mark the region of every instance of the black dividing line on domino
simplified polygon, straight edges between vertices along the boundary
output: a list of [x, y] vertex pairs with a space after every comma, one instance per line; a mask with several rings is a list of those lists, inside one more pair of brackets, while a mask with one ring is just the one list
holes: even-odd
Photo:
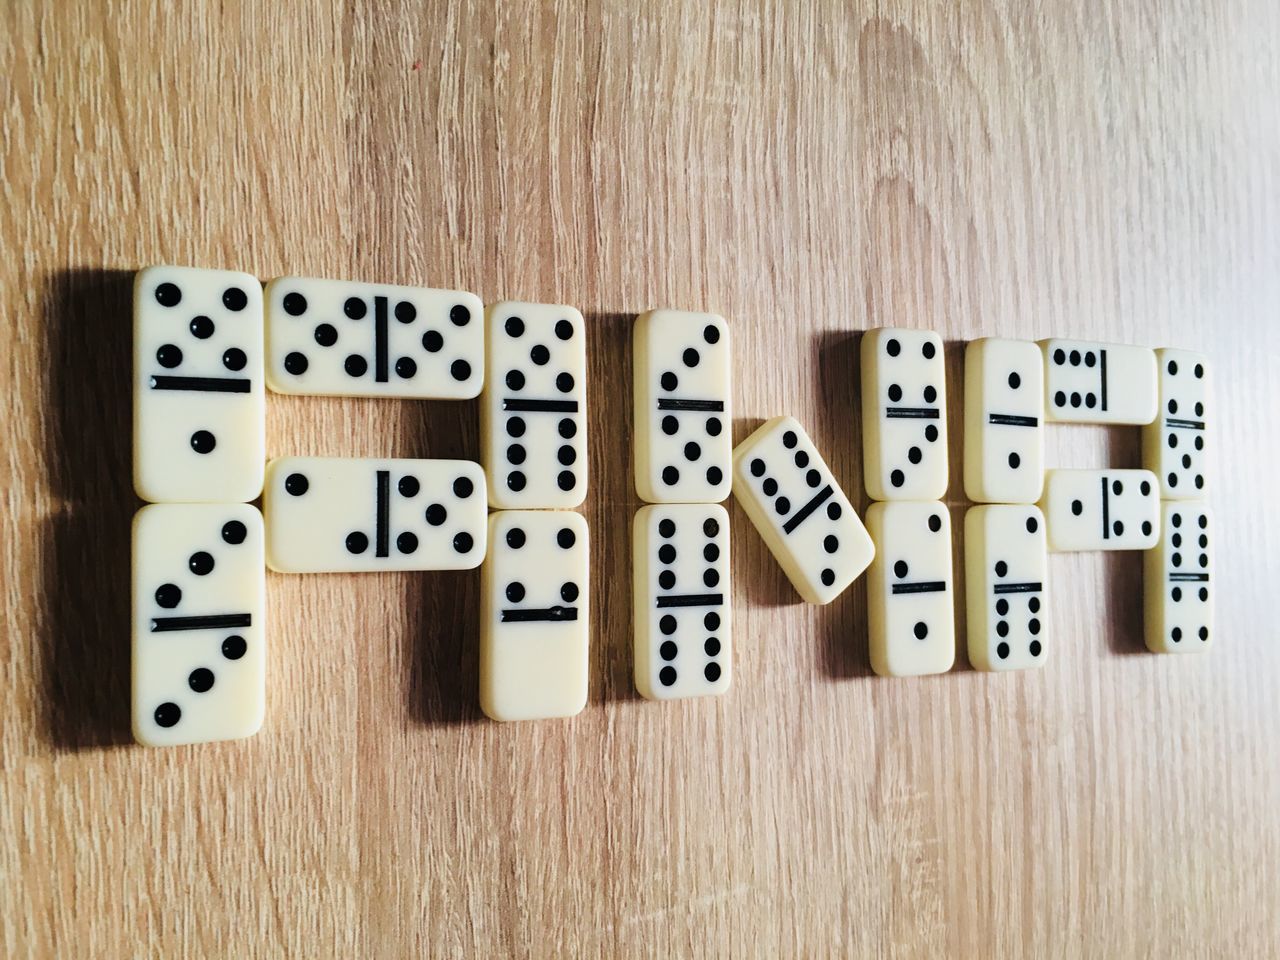
[[1168, 578], [1172, 582], [1209, 582], [1209, 575], [1206, 573], [1171, 573]]
[[197, 377], [181, 376], [151, 376], [149, 388], [159, 390], [213, 392], [238, 393], [249, 393], [251, 389], [251, 380], [246, 378]]
[[656, 598], [656, 607], [660, 609], [666, 608], [714, 606], [720, 606], [724, 604], [723, 594], [719, 593], [711, 594], [673, 595], [660, 596]]
[[1104, 540], [1109, 539], [1110, 532], [1109, 513], [1109, 486], [1107, 477], [1103, 476], [1101, 480], [1102, 490], [1102, 535]]
[[386, 296], [375, 296], [375, 381], [384, 384], [388, 379], [388, 301]]
[[501, 622], [507, 623], [514, 622], [561, 622], [576, 621], [578, 617], [578, 608], [574, 606], [554, 606], [546, 608], [539, 608], [519, 610], [511, 610], [505, 609], [501, 611]]
[[1037, 427], [1039, 423], [1038, 417], [999, 414], [989, 414], [989, 424], [996, 425], [1004, 425], [1022, 427]]
[[993, 589], [993, 593], [997, 595], [1004, 594], [1031, 593], [1040, 593], [1043, 585], [1039, 582], [1020, 583], [998, 584]]
[[152, 618], [151, 623], [151, 632], [171, 632], [251, 626], [251, 614], [247, 613], [232, 614]]
[[833, 489], [831, 485], [827, 485], [818, 492], [813, 498], [796, 512], [783, 526], [783, 532], [789, 535], [811, 514], [824, 502], [833, 495]]
[[657, 401], [657, 410], [686, 411], [711, 412], [724, 412], [724, 401], [706, 400], [684, 400], [664, 398]]
[[1204, 421], [1176, 418], [1166, 418], [1166, 426], [1173, 429], [1205, 430], [1205, 425]]
[[935, 592], [946, 592], [946, 581], [926, 581], [916, 583], [894, 584], [891, 589], [892, 594], [915, 594]]
[[510, 398], [503, 398], [503, 410], [509, 412], [535, 412], [574, 413], [578, 412], [578, 402], [571, 400], [541, 400]]
[[938, 419], [940, 415], [938, 408], [924, 407], [887, 407], [885, 413], [886, 419]]
[[1107, 351], [1101, 348], [1100, 352], [1100, 409], [1104, 411], [1108, 409], [1107, 401], [1108, 395], [1107, 372]]
[[380, 470], [376, 474], [376, 524], [375, 531], [376, 557], [389, 557], [389, 485], [390, 471]]

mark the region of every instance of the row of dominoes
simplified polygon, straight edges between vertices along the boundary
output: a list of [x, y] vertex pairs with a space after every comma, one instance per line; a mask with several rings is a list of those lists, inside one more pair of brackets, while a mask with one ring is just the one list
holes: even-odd
[[[262, 723], [262, 565], [287, 572], [484, 568], [480, 700], [487, 714], [500, 720], [578, 713], [586, 700], [588, 531], [582, 516], [564, 510], [585, 498], [585, 330], [579, 311], [558, 305], [501, 303], [484, 310], [470, 293], [286, 278], [262, 287], [249, 275], [165, 267], [141, 271], [136, 287], [135, 480], [144, 498], [181, 501], [142, 508], [135, 526], [134, 726], [143, 743], [177, 743], [248, 735]], [[810, 602], [828, 603], [869, 566], [873, 663], [879, 673], [930, 673], [951, 666], [950, 538], [947, 511], [937, 502], [878, 503], [868, 512], [869, 535], [807, 435], [789, 417], [771, 421], [732, 451], [728, 327], [715, 315], [656, 310], [639, 318], [635, 330], [636, 489], [646, 501], [634, 524], [636, 686], [649, 698], [721, 693], [730, 685], [729, 517], [719, 503], [732, 489], [800, 592]], [[468, 461], [283, 458], [263, 467], [262, 342], [272, 355], [268, 383], [288, 392], [428, 397], [471, 397], [483, 387], [484, 469]], [[879, 329], [863, 338], [863, 372], [867, 483], [874, 496], [907, 501], [947, 486], [941, 343], [934, 334]], [[966, 488], [976, 500], [1036, 499], [1042, 478], [1042, 371], [1036, 344], [987, 340], [969, 345], [966, 369]], [[970, 566], [1001, 549], [988, 590], [970, 570], [970, 648], [974, 665], [1000, 669], [1021, 664], [1009, 635], [1010, 603], [1026, 603], [1029, 655], [1040, 658], [1045, 532], [1040, 512], [994, 505], [970, 511]], [[1135, 363], [1120, 363], [1139, 349], [1048, 342], [1046, 356], [1081, 350], [1060, 367], [1102, 368], [1095, 390], [1047, 378], [1062, 400], [1059, 420], [1078, 407], [1094, 416], [1135, 418]], [[1103, 548], [1128, 544], [1114, 515], [1126, 477], [1072, 479], [1061, 471], [1049, 474], [1049, 541], [1063, 550], [1089, 547], [1081, 483], [1099, 490]], [[324, 351], [340, 342], [347, 353], [340, 372]], [[239, 500], [255, 498], [264, 485], [266, 519]], [[187, 689], [172, 695], [174, 671], [184, 672]], [[475, 335], [445, 340], [445, 324]], [[1019, 524], [1031, 538], [1016, 543], [1009, 532]], [[424, 367], [451, 342], [457, 352]], [[193, 642], [173, 644], [177, 630]]]

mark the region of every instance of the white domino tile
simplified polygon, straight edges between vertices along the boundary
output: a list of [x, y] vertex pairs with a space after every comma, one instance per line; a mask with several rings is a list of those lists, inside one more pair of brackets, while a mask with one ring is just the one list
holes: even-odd
[[766, 422], [734, 449], [733, 493], [800, 595], [809, 603], [826, 604], [839, 595], [867, 568], [875, 551], [865, 528], [809, 436], [794, 418], [782, 416]]
[[489, 503], [494, 509], [570, 509], [584, 501], [588, 482], [586, 434], [586, 373], [585, 326], [581, 313], [571, 306], [506, 301], [490, 306], [486, 312], [487, 362], [486, 386], [482, 403], [482, 458], [489, 478]]
[[1037, 343], [1028, 341], [986, 338], [970, 342], [965, 349], [964, 418], [964, 486], [967, 497], [975, 502], [1034, 503], [1041, 497], [1044, 471], [1044, 411], [1043, 358]]
[[635, 516], [633, 538], [635, 681], [640, 694], [649, 699], [672, 699], [722, 694], [730, 687], [732, 658], [728, 512], [719, 504], [665, 504], [642, 507]]
[[950, 669], [954, 661], [955, 647], [950, 519], [946, 507], [941, 502], [874, 502], [868, 509], [866, 521], [876, 552], [867, 577], [868, 616], [871, 664], [877, 675], [902, 677], [941, 673]]
[[173, 502], [244, 502], [256, 498], [262, 490], [265, 456], [265, 417], [263, 371], [263, 320], [262, 289], [257, 279], [245, 273], [171, 266], [151, 266], [137, 273], [134, 291], [134, 488], [143, 500]]
[[480, 657], [480, 700], [483, 711], [494, 720], [507, 721], [569, 717], [582, 711], [588, 695], [589, 582], [589, 534], [585, 518], [573, 511], [500, 511], [489, 517], [489, 552], [482, 569], [482, 600]]
[[1049, 548], [1055, 552], [1082, 551], [1146, 550], [1155, 545], [1159, 534], [1159, 510], [1158, 487], [1155, 476], [1147, 470], [1100, 470], [1058, 469], [1047, 472], [1044, 497], [1040, 505], [1046, 519]]
[[971, 665], [980, 671], [1002, 671], [1041, 667], [1046, 660], [1047, 545], [1044, 517], [1035, 505], [1003, 504], [971, 507], [965, 515], [965, 566], [968, 652]]
[[942, 340], [935, 332], [881, 327], [864, 333], [861, 345], [862, 408], [865, 482], [868, 495], [877, 500], [933, 500], [945, 496], [948, 482], [945, 375]]
[[289, 457], [273, 460], [268, 467], [264, 498], [267, 533], [267, 564], [278, 572], [356, 572], [402, 570], [439, 570], [476, 568], [483, 560], [486, 548], [485, 478], [479, 465], [471, 461], [442, 460]]
[[1155, 418], [1157, 397], [1155, 362], [1152, 350], [1144, 347], [1062, 339], [1040, 340], [1045, 366], [1045, 395], [1046, 418], [1051, 421], [1103, 424], [1148, 424]]
[[1211, 646], [1213, 634], [1213, 536], [1212, 515], [1207, 505], [1199, 501], [1170, 501], [1162, 504], [1162, 532], [1157, 546], [1144, 555], [1144, 577], [1146, 644], [1152, 652], [1181, 653], [1205, 651]]
[[1143, 429], [1144, 465], [1159, 478], [1161, 499], [1198, 499], [1206, 496], [1205, 444], [1210, 435], [1207, 407], [1209, 400], [1208, 360], [1204, 355], [1182, 350], [1162, 349], [1156, 351], [1159, 391], [1159, 406], [1157, 418]]
[[143, 507], [135, 516], [132, 540], [132, 725], [135, 738], [144, 745], [163, 746], [245, 738], [257, 732], [263, 723], [265, 696], [265, 578], [262, 517], [253, 506], [244, 504], [154, 504]]
[[716, 315], [672, 310], [656, 310], [639, 316], [634, 327], [634, 455], [636, 488], [640, 498], [650, 503], [721, 502], [731, 493], [731, 449], [730, 346], [729, 331], [724, 319]]

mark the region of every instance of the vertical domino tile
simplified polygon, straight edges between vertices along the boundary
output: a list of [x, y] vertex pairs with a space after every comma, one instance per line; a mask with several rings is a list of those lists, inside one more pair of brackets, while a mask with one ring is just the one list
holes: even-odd
[[1206, 406], [1209, 401], [1208, 361], [1204, 355], [1176, 349], [1156, 350], [1159, 390], [1159, 407], [1156, 419], [1143, 428], [1144, 466], [1155, 474], [1159, 481], [1161, 499], [1198, 499], [1206, 496], [1205, 445], [1209, 433]]
[[871, 540], [849, 501], [808, 435], [794, 418], [783, 416], [766, 422], [734, 449], [733, 493], [798, 592], [808, 603], [827, 604], [844, 591], [869, 565], [874, 552]]
[[137, 273], [134, 290], [134, 372], [133, 469], [135, 490], [143, 500], [173, 502], [244, 502], [256, 498], [262, 490], [265, 455], [262, 288], [257, 279], [245, 273], [170, 266], [151, 266]]
[[506, 301], [490, 306], [486, 314], [487, 372], [482, 407], [482, 458], [489, 480], [489, 505], [496, 509], [571, 509], [583, 503], [587, 489], [585, 324], [579, 311], [571, 306]]
[[589, 538], [587, 522], [579, 513], [568, 511], [500, 511], [489, 516], [489, 553], [482, 568], [482, 603], [480, 657], [480, 703], [487, 716], [501, 722], [574, 716], [584, 708], [588, 694], [589, 578]]
[[986, 338], [970, 342], [965, 351], [964, 418], [964, 485], [967, 497], [975, 502], [1034, 503], [1041, 497], [1044, 471], [1044, 420], [1043, 357], [1035, 342]]
[[633, 342], [634, 372], [634, 453], [636, 489], [641, 499], [654, 503], [683, 502], [720, 502], [730, 494], [731, 480], [730, 339], [725, 321], [717, 315], [660, 309], [640, 316], [635, 323]]
[[1207, 650], [1211, 643], [1213, 631], [1213, 606], [1212, 513], [1203, 501], [1170, 501], [1162, 504], [1162, 528], [1159, 543], [1144, 555], [1144, 580], [1146, 643], [1150, 651], [1163, 653], [1196, 652]]
[[1047, 545], [1044, 518], [1035, 505], [1002, 504], [971, 507], [965, 517], [967, 640], [970, 661], [975, 670], [1004, 671], [1043, 666], [1046, 656]]
[[256, 733], [263, 722], [265, 698], [265, 578], [262, 518], [254, 506], [242, 504], [154, 504], [143, 507], [134, 518], [132, 553], [132, 722], [135, 739], [144, 745], [162, 746], [244, 738]]
[[719, 504], [674, 504], [645, 506], [636, 513], [633, 538], [635, 677], [638, 690], [648, 699], [669, 699], [721, 694], [730, 687], [732, 658], [728, 512]]

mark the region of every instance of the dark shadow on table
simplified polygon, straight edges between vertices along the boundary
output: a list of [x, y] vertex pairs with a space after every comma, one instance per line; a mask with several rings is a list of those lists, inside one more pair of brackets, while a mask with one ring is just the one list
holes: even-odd
[[131, 743], [130, 668], [131, 516], [138, 505], [132, 489], [131, 416], [132, 272], [115, 270], [75, 269], [52, 272], [41, 291], [41, 314], [36, 328], [42, 338], [47, 480], [56, 505], [46, 523], [42, 570], [31, 572], [42, 592], [41, 649], [45, 731], [55, 749], [73, 750]]

